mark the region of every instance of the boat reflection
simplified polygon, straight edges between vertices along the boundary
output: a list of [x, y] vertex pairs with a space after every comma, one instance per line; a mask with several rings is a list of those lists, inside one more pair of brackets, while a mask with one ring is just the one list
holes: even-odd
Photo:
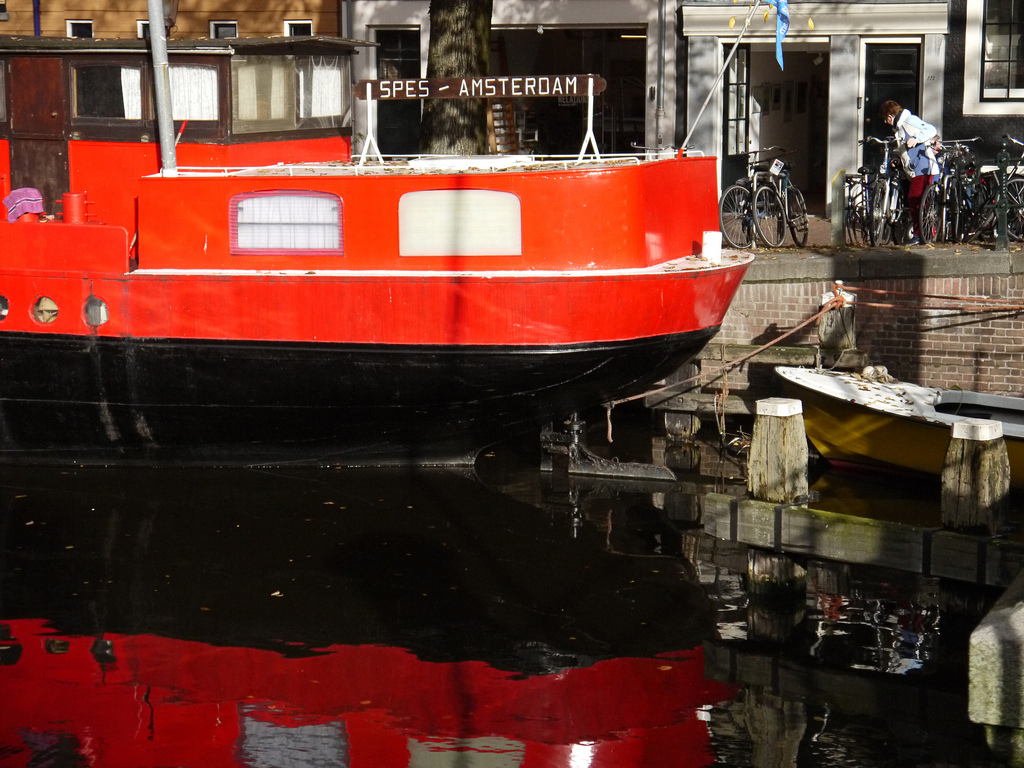
[[0, 689], [3, 693], [0, 745], [4, 765], [79, 764], [122, 766], [425, 766], [702, 766], [713, 762], [705, 709], [734, 695], [735, 686], [705, 679], [702, 642], [715, 632], [714, 610], [687, 562], [676, 556], [629, 556], [608, 548], [607, 531], [572, 521], [451, 472], [58, 470], [23, 468], [6, 473], [0, 484], [2, 502], [0, 608]]

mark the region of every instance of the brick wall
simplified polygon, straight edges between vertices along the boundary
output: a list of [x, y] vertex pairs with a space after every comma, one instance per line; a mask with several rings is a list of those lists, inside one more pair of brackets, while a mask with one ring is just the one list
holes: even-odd
[[[869, 288], [912, 295], [856, 293], [855, 317], [857, 346], [873, 364], [883, 364], [896, 378], [929, 386], [955, 387], [998, 394], [1024, 395], [1024, 276], [1014, 269], [1022, 255], [972, 253], [943, 253], [906, 260], [901, 270], [899, 263], [868, 258], [855, 265], [842, 263], [836, 255], [827, 258], [829, 269], [807, 256], [791, 264], [752, 268], [737, 295], [720, 332], [712, 343], [762, 344], [777, 337], [817, 312], [824, 293], [831, 291], [834, 279], [844, 279], [849, 289]], [[774, 393], [772, 367], [758, 364], [756, 360], [729, 374], [725, 384], [734, 394], [748, 388], [758, 396]], [[788, 346], [817, 345], [817, 325], [813, 324], [779, 343]], [[1021, 306], [1019, 310], [988, 309], [957, 297], [991, 297]], [[921, 293], [949, 297], [949, 302], [923, 298]], [[900, 272], [939, 273], [920, 277], [899, 276]], [[705, 389], [720, 389], [723, 381], [711, 382]], [[808, 279], [807, 272], [819, 273], [822, 279]], [[871, 272], [898, 273], [874, 276]]]

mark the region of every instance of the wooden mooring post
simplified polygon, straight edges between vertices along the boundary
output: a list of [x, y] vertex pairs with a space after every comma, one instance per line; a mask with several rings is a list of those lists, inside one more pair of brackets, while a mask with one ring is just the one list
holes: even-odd
[[947, 529], [993, 535], [1000, 533], [1006, 524], [1010, 485], [1010, 464], [1000, 421], [972, 418], [955, 423], [942, 471], [942, 495], [941, 506], [943, 527]]
[[[788, 621], [775, 597], [805, 595], [805, 571], [790, 557], [802, 555], [851, 563], [862, 563], [1008, 589], [971, 635], [969, 671], [969, 719], [985, 725], [990, 746], [1009, 765], [1024, 768], [1024, 544], [1002, 538], [1009, 495], [1010, 468], [1001, 423], [984, 420], [965, 420], [954, 427], [943, 470], [942, 526], [927, 527], [863, 518], [806, 508], [806, 503], [814, 500], [808, 491], [806, 442], [800, 401], [772, 398], [758, 402], [749, 459], [747, 495], [740, 498], [714, 493], [704, 496], [704, 533], [725, 541], [748, 545], [748, 572], [752, 610], [763, 610], [767, 601], [774, 612], [750, 623], [752, 634], [768, 640], [783, 641]], [[792, 603], [789, 612], [794, 617], [799, 608]]]
[[[921, 526], [859, 517], [809, 508], [806, 473], [806, 445], [802, 427], [802, 408], [800, 404], [780, 406], [775, 398], [758, 402], [759, 413], [751, 443], [747, 494], [742, 498], [712, 493], [704, 497], [703, 523], [705, 533], [716, 538], [770, 551], [766, 555], [785, 554], [880, 566], [982, 585], [1007, 588], [1024, 569], [1024, 544], [998, 536], [1005, 513], [1005, 500], [998, 504], [1000, 493], [993, 492], [991, 483], [964, 483], [971, 493], [949, 484], [949, 513], [943, 516], [947, 525]], [[1000, 456], [1001, 435], [997, 442], [972, 440], [970, 445], [951, 445], [950, 472], [957, 478], [970, 476], [972, 466], [992, 467], [992, 456]], [[767, 563], [748, 567], [752, 585], [761, 573], [770, 574], [775, 566], [770, 557]], [[998, 489], [1009, 480], [1008, 471], [999, 473]], [[980, 534], [974, 521], [981, 519], [990, 527]], [[775, 572], [771, 580], [778, 583], [781, 575]]]
[[[750, 446], [748, 469], [748, 493], [755, 499], [776, 504], [775, 515], [779, 526], [786, 507], [807, 499], [808, 489], [807, 471], [808, 453], [801, 401], [787, 398], [767, 398], [756, 403], [756, 414]], [[790, 556], [785, 555], [777, 545], [771, 552], [752, 548], [748, 550], [749, 591], [752, 598], [785, 605], [800, 602], [806, 591], [806, 570]]]

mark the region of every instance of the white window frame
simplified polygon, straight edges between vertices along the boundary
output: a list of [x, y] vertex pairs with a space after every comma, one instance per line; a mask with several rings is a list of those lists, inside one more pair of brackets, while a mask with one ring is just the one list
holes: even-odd
[[285, 36], [297, 36], [293, 31], [294, 25], [308, 25], [310, 30], [310, 35], [314, 35], [313, 19], [299, 19], [297, 20], [288, 20], [284, 21], [284, 32]]
[[[66, 22], [66, 36], [70, 38], [75, 37], [83, 39], [91, 38], [95, 36], [94, 22], [90, 19], [68, 19]], [[76, 24], [85, 24], [89, 25], [90, 34], [88, 36], [76, 35], [72, 35], [72, 25]]]
[[981, 96], [982, 72], [984, 57], [984, 22], [985, 0], [967, 0], [966, 14], [963, 107], [963, 115], [1024, 115], [1024, 102], [1007, 99], [995, 99], [982, 101]]
[[238, 37], [238, 24], [237, 20], [211, 20], [209, 23], [209, 37], [212, 39], [216, 38], [219, 39], [224, 39], [217, 35], [216, 34], [216, 29], [218, 25], [233, 25], [234, 29], [234, 34], [226, 37]]
[[137, 39], [146, 39], [148, 35], [149, 22], [146, 20], [136, 20], [137, 34]]

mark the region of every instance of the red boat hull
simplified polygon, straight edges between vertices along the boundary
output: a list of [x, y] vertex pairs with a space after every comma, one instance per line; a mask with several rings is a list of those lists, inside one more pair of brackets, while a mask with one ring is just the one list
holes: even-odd
[[[629, 342], [549, 347], [369, 345], [87, 338], [68, 336], [0, 335], [0, 380], [4, 381], [0, 428], [5, 460], [12, 462], [184, 464], [290, 463], [339, 464], [469, 464], [480, 448], [620, 395], [636, 393], [677, 367], [701, 348], [710, 336], [711, 332]], [[49, 383], [44, 391], [35, 384], [43, 371]]]
[[[324, 464], [469, 463], [482, 447], [609, 400], [641, 392], [694, 356], [717, 331], [750, 259], [733, 255], [718, 265], [694, 255], [701, 230], [717, 228], [707, 192], [715, 162], [699, 160], [510, 172], [353, 176], [350, 166], [313, 175], [157, 177], [141, 179], [137, 232], [118, 224], [0, 223], [6, 247], [0, 294], [9, 304], [0, 326], [0, 462], [233, 464], [306, 462]], [[406, 192], [466, 187], [515, 195], [523, 207], [521, 256], [401, 256], [395, 214]], [[343, 201], [344, 252], [341, 256], [276, 252], [241, 257], [232, 252], [226, 221], [232, 198], [253, 191], [313, 189]], [[43, 324], [33, 311], [41, 296], [57, 308], [56, 318]], [[668, 216], [665, 199], [677, 201], [686, 215]], [[87, 307], [103, 303], [102, 323]]]

